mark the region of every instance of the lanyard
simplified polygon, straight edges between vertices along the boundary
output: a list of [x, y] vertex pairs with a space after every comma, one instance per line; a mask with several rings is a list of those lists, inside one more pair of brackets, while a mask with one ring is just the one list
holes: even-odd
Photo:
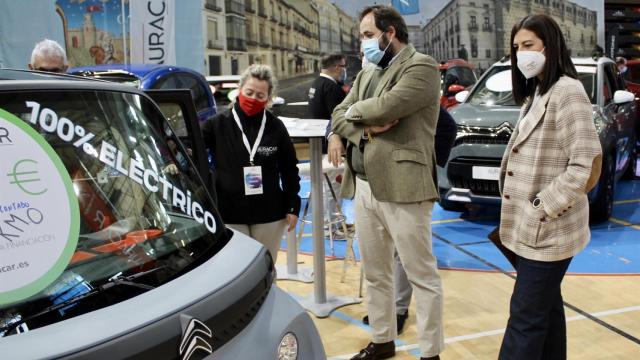
[[235, 108], [232, 111], [235, 121], [242, 134], [244, 144], [249, 154], [250, 158], [250, 163], [253, 167], [253, 161], [258, 148], [263, 136], [265, 128], [266, 120], [266, 110], [263, 110], [263, 115], [261, 125], [258, 134], [254, 143], [253, 148], [251, 148], [247, 137], [242, 128], [241, 123]]

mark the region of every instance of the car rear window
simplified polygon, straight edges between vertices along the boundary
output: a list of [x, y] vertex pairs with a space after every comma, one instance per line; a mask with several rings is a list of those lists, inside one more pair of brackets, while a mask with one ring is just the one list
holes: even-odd
[[[44, 326], [108, 306], [135, 296], [165, 283], [207, 260], [225, 244], [228, 238], [212, 200], [184, 149], [168, 126], [160, 122], [162, 117], [153, 103], [140, 94], [111, 91], [30, 91], [0, 92], [0, 128], [9, 124], [20, 124], [35, 131], [33, 136], [46, 140], [61, 163], [61, 170], [70, 180], [73, 187], [69, 202], [77, 202], [77, 214], [71, 213], [78, 225], [75, 237], [77, 241], [59, 272], [32, 294], [20, 295], [0, 286], [0, 337]], [[0, 284], [15, 278], [23, 263], [19, 255], [26, 247], [39, 248], [35, 237], [27, 238], [24, 227], [30, 222], [36, 224], [49, 214], [29, 204], [33, 196], [21, 193], [20, 186], [35, 194], [53, 185], [40, 182], [36, 164], [26, 156], [20, 163], [3, 164], [15, 175], [14, 183], [0, 182], [0, 220], [9, 220], [9, 224], [0, 221], [0, 265], [9, 271], [0, 271]], [[1, 146], [0, 152], [10, 151], [11, 146]]]

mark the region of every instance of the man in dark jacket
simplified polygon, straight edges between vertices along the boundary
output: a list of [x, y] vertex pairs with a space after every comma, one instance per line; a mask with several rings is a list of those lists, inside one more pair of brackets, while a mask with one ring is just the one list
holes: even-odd
[[308, 117], [314, 119], [330, 119], [334, 108], [343, 101], [346, 95], [342, 87], [346, 79], [346, 60], [344, 55], [340, 54], [331, 54], [322, 58], [321, 63], [322, 68], [319, 76], [310, 87], [308, 95], [309, 99], [308, 104]]
[[[346, 96], [343, 86], [346, 79], [346, 59], [344, 55], [340, 54], [331, 54], [323, 57], [321, 61], [321, 71], [319, 77], [314, 81], [309, 90], [308, 97], [308, 118], [317, 119], [326, 119], [331, 120], [331, 115], [335, 107], [343, 101]], [[327, 153], [327, 147], [333, 151], [344, 152], [344, 144], [340, 136], [331, 134], [331, 121], [329, 121], [326, 131], [326, 140], [323, 146], [323, 153]], [[330, 180], [335, 194], [339, 195], [341, 183], [336, 180], [341, 177], [342, 169], [327, 166], [323, 166]], [[336, 212], [337, 205], [334, 200], [327, 184], [324, 184], [324, 208], [326, 213], [329, 214]], [[339, 229], [331, 229], [337, 231], [336, 235], [341, 238], [344, 234], [339, 233]], [[328, 165], [327, 160], [324, 160], [324, 164]]]

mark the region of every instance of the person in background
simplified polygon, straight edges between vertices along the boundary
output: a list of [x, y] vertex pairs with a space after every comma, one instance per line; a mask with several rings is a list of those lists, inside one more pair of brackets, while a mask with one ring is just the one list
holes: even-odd
[[578, 76], [561, 29], [552, 17], [540, 14], [528, 16], [515, 24], [511, 32], [511, 71], [514, 100], [522, 107], [520, 118], [507, 146], [502, 160], [499, 184], [502, 198], [499, 234], [502, 245], [516, 254], [515, 260], [517, 276], [510, 304], [510, 314], [499, 355], [500, 360], [512, 359], [516, 360], [566, 359], [566, 325], [561, 287], [562, 280], [573, 257], [588, 245], [590, 238], [588, 193], [599, 179], [602, 156], [601, 146], [592, 117], [592, 105]]
[[[343, 86], [347, 78], [346, 65], [346, 59], [344, 55], [340, 54], [330, 54], [324, 56], [321, 60], [321, 70], [320, 74], [312, 84], [308, 93], [308, 118], [313, 119], [322, 119], [329, 120], [326, 130], [326, 137], [327, 143], [325, 152], [344, 152], [344, 146], [343, 141], [338, 135], [331, 132], [331, 115], [335, 107], [343, 101], [346, 96]], [[330, 167], [326, 156], [325, 155], [323, 168], [329, 179], [333, 189], [336, 194], [340, 194], [341, 182], [341, 170]], [[325, 217], [336, 212], [339, 205], [334, 200], [328, 184], [323, 180], [323, 193]], [[337, 237], [345, 236], [335, 223], [335, 229], [327, 229], [333, 231]]]
[[393, 282], [394, 246], [397, 251], [416, 296], [418, 340], [422, 359], [438, 359], [444, 347], [442, 286], [431, 242], [431, 216], [434, 203], [438, 198], [434, 149], [434, 137], [439, 109], [440, 79], [437, 61], [428, 56], [418, 53], [408, 41], [407, 25], [397, 10], [390, 6], [374, 5], [364, 9], [360, 17], [360, 31], [363, 53], [372, 64], [359, 73], [350, 92], [342, 103], [335, 108], [332, 117], [332, 130], [348, 140], [342, 190], [342, 197], [355, 198], [355, 217], [367, 288], [366, 302], [373, 334], [373, 340], [351, 360], [387, 359], [395, 355], [395, 340], [397, 336]]
[[27, 67], [31, 70], [58, 73], [65, 73], [68, 67], [66, 54], [62, 47], [55, 41], [47, 39], [45, 39], [36, 44], [32, 52], [30, 62]]
[[298, 194], [300, 189], [296, 155], [294, 147], [284, 124], [268, 110], [267, 106], [273, 97], [276, 86], [276, 79], [271, 68], [266, 65], [251, 65], [241, 76], [238, 96], [230, 109], [220, 113], [202, 125], [203, 138], [206, 146], [214, 157], [216, 166], [216, 191], [218, 198], [218, 208], [224, 222], [231, 228], [252, 237], [266, 246], [275, 262], [285, 228], [292, 231], [297, 223], [301, 200]]
[[630, 79], [630, 72], [628, 71], [627, 62], [626, 58], [622, 57], [617, 57], [616, 60], [617, 67], [620, 73], [624, 80], [629, 81]]

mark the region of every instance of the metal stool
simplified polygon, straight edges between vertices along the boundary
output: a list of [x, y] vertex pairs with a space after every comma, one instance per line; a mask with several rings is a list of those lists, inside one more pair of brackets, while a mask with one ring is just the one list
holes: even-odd
[[[348, 261], [352, 260], [355, 264], [356, 261], [355, 254], [353, 247], [353, 236], [348, 236], [346, 222], [346, 216], [342, 213], [340, 205], [327, 173], [325, 171], [324, 176], [325, 180], [329, 188], [336, 207], [335, 212], [329, 212], [329, 218], [324, 220], [324, 225], [329, 227], [330, 252], [333, 257], [335, 255], [334, 242], [334, 238], [332, 228], [334, 224], [341, 224], [341, 226], [347, 242], [345, 256], [343, 266], [343, 272], [341, 278], [341, 282], [345, 281], [346, 272], [348, 265]], [[309, 218], [308, 210], [310, 201], [307, 201], [303, 212], [303, 216], [300, 219], [302, 224], [310, 224], [313, 222]], [[299, 228], [298, 238], [301, 239], [304, 227], [304, 225]], [[311, 199], [312, 193], [309, 194], [309, 199]]]

